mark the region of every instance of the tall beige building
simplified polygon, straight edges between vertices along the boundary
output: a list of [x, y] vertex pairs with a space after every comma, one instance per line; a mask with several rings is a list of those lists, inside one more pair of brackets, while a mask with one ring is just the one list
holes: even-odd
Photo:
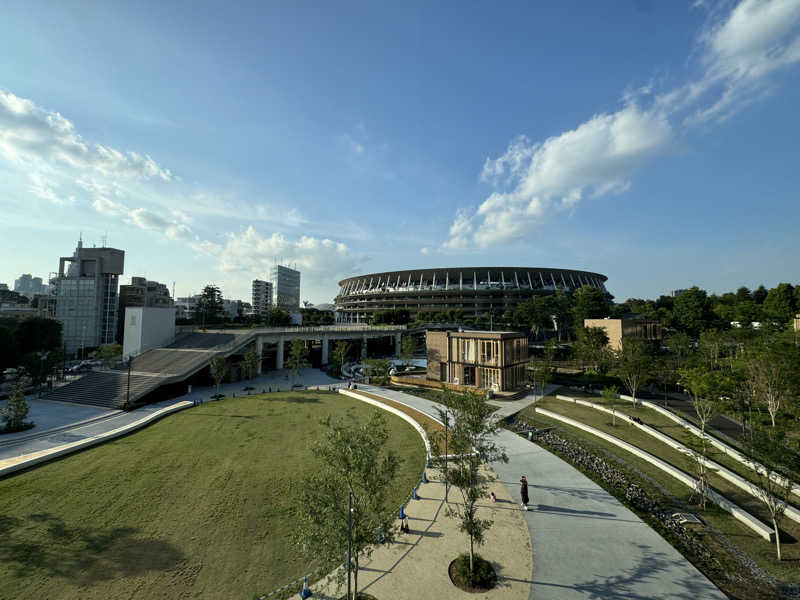
[[589, 328], [591, 327], [604, 329], [609, 339], [608, 346], [615, 351], [621, 349], [623, 339], [637, 339], [656, 342], [662, 340], [661, 327], [659, 321], [636, 318], [625, 318], [621, 319], [606, 318], [602, 319], [584, 319], [584, 327]]

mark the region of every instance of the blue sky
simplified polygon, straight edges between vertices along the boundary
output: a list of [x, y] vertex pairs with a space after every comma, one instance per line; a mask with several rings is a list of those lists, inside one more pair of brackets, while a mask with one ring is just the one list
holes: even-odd
[[296, 264], [303, 273], [302, 298], [330, 303], [338, 280], [357, 273], [405, 268], [492, 265], [580, 268], [607, 274], [609, 290], [618, 298], [650, 297], [695, 284], [715, 292], [800, 279], [798, 135], [800, 122], [800, 0], [750, 0], [727, 2], [394, 3], [44, 2], [10, 0], [0, 21], [0, 215], [0, 282], [12, 283], [23, 271], [46, 277], [73, 248], [81, 230], [86, 244], [107, 242], [126, 251], [126, 272], [173, 284], [179, 296], [198, 292], [208, 281], [220, 285], [226, 297], [248, 299], [251, 279], [265, 277], [274, 259]]

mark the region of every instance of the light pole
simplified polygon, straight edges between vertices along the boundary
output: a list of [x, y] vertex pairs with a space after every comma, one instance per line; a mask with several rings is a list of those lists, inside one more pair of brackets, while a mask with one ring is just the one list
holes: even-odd
[[44, 375], [45, 369], [44, 364], [47, 357], [49, 353], [46, 351], [39, 351], [38, 355], [40, 359], [39, 384], [39, 396], [41, 399], [42, 393], [42, 380]]
[[348, 498], [348, 537], [347, 560], [347, 600], [351, 600], [351, 561], [352, 539], [352, 516], [353, 508], [352, 510], [353, 492], [350, 490]]
[[446, 409], [444, 413], [445, 452], [444, 461], [445, 483], [445, 502], [448, 503], [449, 482], [448, 473], [448, 413]]
[[131, 372], [133, 357], [129, 355], [128, 360], [127, 386], [126, 401], [126, 405], [130, 406], [129, 405], [130, 397], [130, 384]]

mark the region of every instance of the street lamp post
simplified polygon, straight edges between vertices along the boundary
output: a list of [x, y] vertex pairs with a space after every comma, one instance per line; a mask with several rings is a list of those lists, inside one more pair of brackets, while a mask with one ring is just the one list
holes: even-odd
[[127, 387], [126, 401], [126, 405], [129, 405], [130, 399], [130, 384], [131, 372], [133, 357], [129, 356], [128, 360]]
[[353, 492], [350, 490], [348, 500], [348, 537], [347, 560], [347, 599], [351, 600], [351, 562], [352, 540], [352, 516], [353, 508], [352, 510]]
[[444, 413], [445, 453], [444, 460], [445, 482], [445, 502], [448, 503], [449, 482], [448, 473], [448, 413], [446, 409]]

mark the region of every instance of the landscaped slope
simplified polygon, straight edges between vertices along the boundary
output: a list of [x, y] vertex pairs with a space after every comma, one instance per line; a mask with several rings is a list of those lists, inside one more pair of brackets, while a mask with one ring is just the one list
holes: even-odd
[[[302, 476], [316, 467], [309, 446], [323, 433], [319, 421], [328, 415], [365, 420], [374, 408], [336, 393], [300, 392], [249, 396], [209, 403], [174, 415], [133, 435], [4, 480], [0, 484], [0, 598], [238, 598], [246, 598], [269, 591], [306, 572], [310, 566], [296, 555], [288, 540]], [[398, 506], [419, 479], [425, 460], [424, 445], [417, 432], [400, 418], [384, 412], [390, 427], [390, 447], [405, 459], [391, 493]]]

